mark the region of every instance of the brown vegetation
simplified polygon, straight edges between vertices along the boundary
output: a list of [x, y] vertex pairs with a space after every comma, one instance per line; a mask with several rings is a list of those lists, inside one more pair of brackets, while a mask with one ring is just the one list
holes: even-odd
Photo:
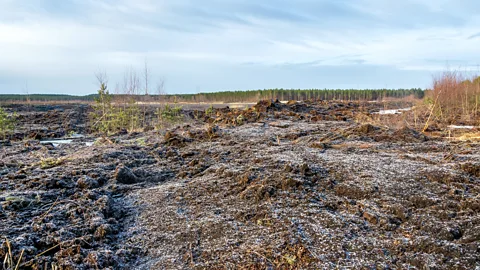
[[431, 106], [431, 118], [433, 117], [435, 121], [448, 124], [470, 124], [474, 125], [478, 124], [480, 101], [480, 77], [476, 76], [471, 76], [469, 77], [459, 72], [453, 71], [446, 71], [438, 77], [434, 79], [432, 92], [430, 97], [427, 97], [425, 101]]

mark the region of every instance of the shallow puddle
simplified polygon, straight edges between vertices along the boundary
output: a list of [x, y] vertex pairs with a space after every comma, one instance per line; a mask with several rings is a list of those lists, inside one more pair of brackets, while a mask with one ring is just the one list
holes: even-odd
[[[60, 139], [42, 140], [39, 142], [42, 144], [47, 144], [51, 143], [54, 147], [57, 147], [62, 144], [70, 144], [75, 141], [74, 139], [86, 138], [85, 137], [85, 135], [81, 134], [74, 134], [67, 139]], [[94, 142], [92, 141], [90, 142], [84, 142], [86, 146], [93, 146]]]

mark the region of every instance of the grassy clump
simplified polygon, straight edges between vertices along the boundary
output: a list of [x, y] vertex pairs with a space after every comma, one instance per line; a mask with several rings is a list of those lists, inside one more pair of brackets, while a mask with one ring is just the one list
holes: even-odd
[[41, 160], [39, 164], [41, 169], [47, 169], [51, 168], [56, 167], [63, 164], [65, 161], [65, 159], [63, 158], [46, 158]]
[[11, 116], [8, 115], [6, 111], [2, 108], [0, 106], [0, 138], [5, 139], [6, 139], [8, 134], [9, 134], [14, 130], [16, 123], [16, 113]]

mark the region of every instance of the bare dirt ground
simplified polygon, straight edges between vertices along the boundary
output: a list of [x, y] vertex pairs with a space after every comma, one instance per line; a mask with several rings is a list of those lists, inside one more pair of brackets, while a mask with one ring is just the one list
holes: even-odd
[[327, 102], [282, 104], [269, 102], [261, 102], [249, 110], [219, 109], [211, 116], [198, 111], [184, 112], [191, 119], [166, 130], [118, 135], [90, 146], [85, 145], [86, 137], [56, 146], [32, 140], [5, 142], [0, 147], [0, 242], [0, 257], [15, 264], [21, 256], [21, 268], [40, 269], [56, 267], [60, 269], [386, 269], [475, 269], [480, 267], [480, 144], [476, 141], [453, 141], [429, 137], [409, 128], [393, 128], [356, 122], [357, 114], [370, 114], [378, 109], [375, 104], [365, 107], [358, 104]]

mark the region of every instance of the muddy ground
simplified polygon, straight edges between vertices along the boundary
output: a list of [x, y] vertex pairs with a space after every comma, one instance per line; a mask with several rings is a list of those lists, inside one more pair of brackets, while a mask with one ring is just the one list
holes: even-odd
[[[371, 269], [474, 269], [480, 267], [480, 145], [478, 141], [458, 141], [428, 136], [407, 127], [390, 128], [383, 125], [358, 121], [380, 109], [378, 105], [328, 102], [280, 103], [265, 101], [247, 110], [219, 108], [212, 116], [199, 111], [185, 111], [185, 121], [162, 130], [112, 136], [107, 140], [99, 139], [91, 146], [87, 145], [88, 138], [79, 138], [68, 144], [44, 144], [32, 139], [2, 141], [0, 148], [0, 256], [5, 268], [14, 269], [19, 260], [19, 269]], [[46, 123], [72, 123], [68, 115], [77, 112], [80, 128], [85, 128], [85, 110], [74, 107], [57, 111]], [[46, 128], [47, 132], [58, 132], [59, 128]]]

